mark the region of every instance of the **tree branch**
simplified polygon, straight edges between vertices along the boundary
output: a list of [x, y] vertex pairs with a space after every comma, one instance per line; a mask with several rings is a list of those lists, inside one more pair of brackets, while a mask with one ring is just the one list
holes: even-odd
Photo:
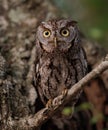
[[103, 60], [100, 65], [99, 65], [82, 79], [77, 83], [74, 85], [69, 89], [65, 98], [63, 101], [61, 100], [56, 104], [54, 103], [56, 98], [57, 99], [62, 99], [61, 95], [57, 97], [51, 102], [53, 102], [52, 106], [51, 108], [45, 108], [41, 110], [33, 116], [28, 116], [21, 119], [17, 121], [15, 120], [11, 120], [9, 123], [10, 126], [14, 127], [18, 125], [19, 126], [22, 128], [28, 128], [37, 127], [37, 128], [46, 121], [52, 116], [54, 115], [54, 114], [60, 107], [69, 102], [69, 100], [75, 97], [80, 91], [81, 89], [82, 91], [82, 88], [86, 86], [87, 83], [100, 74], [107, 69], [108, 69], [108, 54], [106, 58], [104, 62]]

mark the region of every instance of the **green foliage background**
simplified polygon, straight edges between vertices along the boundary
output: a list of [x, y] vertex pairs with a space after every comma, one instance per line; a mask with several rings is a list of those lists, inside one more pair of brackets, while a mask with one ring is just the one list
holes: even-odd
[[78, 21], [78, 23], [82, 31], [83, 33], [84, 31], [85, 36], [98, 42], [104, 46], [102, 47], [107, 47], [108, 50], [108, 0], [53, 0], [61, 10], [73, 19]]

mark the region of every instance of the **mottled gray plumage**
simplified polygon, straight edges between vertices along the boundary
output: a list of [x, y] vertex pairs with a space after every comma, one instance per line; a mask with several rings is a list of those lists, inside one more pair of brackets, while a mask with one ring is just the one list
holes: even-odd
[[80, 41], [78, 34], [78, 29], [76, 25], [76, 22], [69, 19], [62, 19], [60, 20], [51, 20], [46, 22], [42, 22], [38, 28], [37, 27], [36, 40], [36, 55], [35, 70], [35, 74], [36, 88], [38, 92], [43, 103], [46, 104], [49, 99], [52, 99], [61, 94], [64, 89], [66, 88], [68, 89], [86, 75], [87, 69], [87, 64], [84, 50], [81, 46]]

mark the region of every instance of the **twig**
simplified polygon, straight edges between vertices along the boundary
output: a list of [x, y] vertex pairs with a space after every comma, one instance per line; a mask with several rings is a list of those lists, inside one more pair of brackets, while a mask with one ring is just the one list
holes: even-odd
[[[70, 99], [74, 98], [80, 91], [81, 89], [82, 91], [82, 88], [86, 86], [87, 83], [100, 74], [107, 69], [108, 69], [108, 54], [107, 57], [104, 62], [103, 60], [100, 65], [99, 65], [82, 79], [77, 83], [74, 85], [69, 89], [67, 94], [65, 100], [59, 102], [58, 105], [53, 104], [52, 108], [45, 108], [41, 110], [33, 116], [28, 116], [23, 118], [18, 121], [15, 120], [11, 121], [10, 120], [10, 125], [15, 127], [15, 126], [19, 125], [17, 126], [21, 126], [21, 128], [29, 128], [36, 127], [38, 128], [40, 126], [52, 116], [53, 116], [56, 111], [62, 106], [66, 103], [68, 103]], [[56, 99], [60, 99], [61, 94], [60, 96], [56, 97]], [[55, 100], [54, 98], [53, 102]]]

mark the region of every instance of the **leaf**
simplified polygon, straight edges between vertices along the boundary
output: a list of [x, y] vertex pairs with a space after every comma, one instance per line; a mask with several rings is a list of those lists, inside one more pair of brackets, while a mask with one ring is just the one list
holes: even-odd
[[92, 117], [91, 121], [89, 121], [93, 124], [96, 124], [99, 120], [104, 118], [103, 114], [101, 113], [98, 114]]
[[67, 116], [73, 113], [74, 111], [74, 107], [65, 107], [62, 112], [62, 114]]
[[83, 103], [77, 107], [75, 109], [76, 113], [78, 111], [85, 110], [92, 109], [93, 105], [92, 107], [92, 104], [86, 102], [84, 103]]

